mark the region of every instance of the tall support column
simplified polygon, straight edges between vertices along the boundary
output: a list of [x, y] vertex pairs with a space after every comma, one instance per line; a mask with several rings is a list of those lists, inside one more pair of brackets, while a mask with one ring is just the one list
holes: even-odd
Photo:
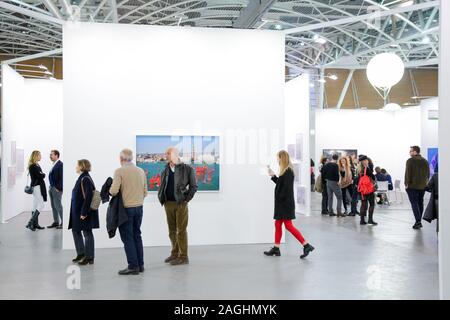
[[450, 300], [450, 198], [445, 195], [448, 193], [448, 186], [450, 182], [450, 139], [447, 138], [450, 136], [450, 90], [448, 90], [450, 83], [450, 37], [443, 34], [450, 29], [450, 1], [442, 0], [440, 12], [440, 54], [439, 77], [439, 160], [440, 164], [439, 169], [439, 182], [440, 188], [439, 192], [442, 196], [439, 199], [439, 271], [440, 299]]
[[[319, 81], [319, 105], [318, 107], [322, 109], [324, 108], [324, 104], [325, 84], [323, 81]], [[324, 68], [321, 68], [320, 71], [320, 80], [324, 80], [325, 79], [324, 76], [325, 76], [324, 72]]]

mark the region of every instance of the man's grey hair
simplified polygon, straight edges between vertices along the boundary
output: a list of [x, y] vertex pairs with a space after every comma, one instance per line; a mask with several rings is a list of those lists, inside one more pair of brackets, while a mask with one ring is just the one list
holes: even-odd
[[130, 149], [126, 149], [128, 148], [124, 149], [123, 149], [120, 154], [121, 159], [127, 162], [131, 162], [133, 159], [133, 151]]

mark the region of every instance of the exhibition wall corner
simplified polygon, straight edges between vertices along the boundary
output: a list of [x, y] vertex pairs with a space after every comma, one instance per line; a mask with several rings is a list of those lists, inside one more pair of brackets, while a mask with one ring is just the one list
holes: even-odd
[[[2, 64], [2, 129], [1, 200], [1, 221], [5, 222], [23, 212], [31, 210], [32, 196], [24, 193], [24, 188], [27, 182], [27, 164], [29, 156], [33, 150], [40, 150], [42, 155], [41, 166], [44, 172], [48, 173], [52, 165], [49, 158], [50, 150], [55, 149], [62, 151], [62, 82], [57, 80], [33, 79], [25, 79], [7, 64]], [[50, 206], [47, 202], [44, 210], [49, 210]], [[46, 182], [48, 186], [48, 176]]]

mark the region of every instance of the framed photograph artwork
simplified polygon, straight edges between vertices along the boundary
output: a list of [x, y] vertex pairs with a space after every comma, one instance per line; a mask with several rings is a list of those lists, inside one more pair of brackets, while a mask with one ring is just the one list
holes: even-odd
[[191, 166], [194, 170], [198, 185], [198, 191], [220, 191], [220, 155], [219, 136], [193, 136], [147, 135], [136, 135], [136, 164], [145, 171], [147, 177], [148, 191], [157, 191], [161, 183], [160, 176], [167, 163], [165, 156], [166, 150], [170, 147], [175, 147], [179, 150], [181, 161]]

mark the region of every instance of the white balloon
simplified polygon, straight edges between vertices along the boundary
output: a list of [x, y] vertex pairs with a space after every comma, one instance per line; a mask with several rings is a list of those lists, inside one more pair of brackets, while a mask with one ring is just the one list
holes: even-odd
[[383, 53], [375, 56], [369, 61], [366, 72], [369, 82], [374, 86], [383, 89], [388, 89], [395, 85], [402, 79], [404, 72], [405, 67], [403, 62], [400, 57], [393, 53]]

